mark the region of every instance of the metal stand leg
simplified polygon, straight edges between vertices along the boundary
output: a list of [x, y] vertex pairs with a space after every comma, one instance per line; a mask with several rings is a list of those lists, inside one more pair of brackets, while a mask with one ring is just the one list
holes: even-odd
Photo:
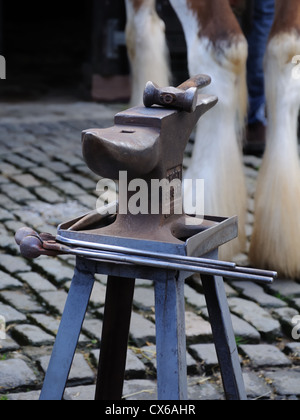
[[225, 393], [228, 400], [245, 400], [247, 399], [236, 343], [229, 309], [223, 281], [222, 277], [205, 276], [201, 276], [203, 286], [212, 329], [217, 353], [222, 376]]
[[105, 310], [101, 346], [100, 357], [95, 400], [121, 400], [122, 396], [127, 354], [128, 340], [131, 318], [135, 279], [130, 279], [113, 277], [109, 277], [107, 287]]
[[88, 304], [95, 280], [93, 274], [82, 269], [78, 260], [77, 264], [61, 322], [48, 369], [41, 394], [40, 400], [62, 400], [67, 381], [73, 360]]
[[[157, 352], [158, 400], [187, 400], [187, 378], [185, 321], [184, 276], [177, 272], [169, 272], [169, 277], [155, 281], [156, 335]], [[111, 276], [108, 279], [99, 368], [95, 400], [120, 400], [122, 396], [130, 324], [135, 280]], [[81, 329], [94, 283], [94, 273], [96, 269], [92, 262], [78, 258], [74, 277], [71, 286], [41, 395], [40, 400], [62, 400], [74, 356]], [[230, 400], [238, 400], [247, 399], [229, 310], [222, 277], [202, 276], [202, 281], [221, 370], [226, 397]], [[209, 257], [214, 258], [218, 255], [214, 253]]]
[[186, 352], [185, 317], [184, 280], [179, 274], [179, 278], [175, 276], [165, 281], [155, 281], [155, 302], [157, 360], [158, 394], [158, 400], [187, 400], [187, 375]]

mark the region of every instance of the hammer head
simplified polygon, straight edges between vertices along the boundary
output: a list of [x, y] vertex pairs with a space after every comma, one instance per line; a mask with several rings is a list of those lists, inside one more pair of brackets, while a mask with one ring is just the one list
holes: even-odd
[[144, 93], [144, 103], [145, 107], [149, 108], [153, 105], [160, 105], [166, 108], [172, 108], [191, 113], [195, 112], [197, 106], [198, 94], [198, 89], [201, 89], [207, 86], [211, 83], [211, 78], [207, 75], [200, 74], [192, 78], [191, 78], [176, 88], [172, 87], [161, 88], [151, 81], [147, 83]]
[[169, 108], [173, 108], [185, 111], [190, 113], [195, 111], [197, 104], [198, 90], [196, 87], [192, 87], [186, 90], [179, 89], [173, 87], [161, 88], [152, 82], [148, 82], [145, 89], [144, 94], [144, 103], [145, 107], [149, 108], [153, 105], [160, 105]]

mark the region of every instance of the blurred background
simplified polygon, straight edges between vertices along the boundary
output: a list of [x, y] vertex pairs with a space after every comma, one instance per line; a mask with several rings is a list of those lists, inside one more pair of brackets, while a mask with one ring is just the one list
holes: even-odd
[[[61, 97], [72, 99], [104, 101], [128, 101], [130, 94], [130, 71], [125, 44], [125, 32], [126, 16], [124, 0], [87, 0], [80, 2], [65, 2], [57, 0], [43, 2], [32, 0], [17, 3], [12, 0], [0, 0], [0, 55], [5, 56], [7, 64], [7, 80], [0, 83], [0, 99], [7, 101], [50, 99]], [[168, 0], [158, 0], [157, 5], [158, 12], [166, 23], [167, 37], [171, 56], [174, 85], [180, 83], [188, 77], [185, 39], [179, 22]], [[251, 17], [249, 10], [244, 14], [245, 18], [244, 28]], [[249, 8], [252, 2], [247, 2]]]

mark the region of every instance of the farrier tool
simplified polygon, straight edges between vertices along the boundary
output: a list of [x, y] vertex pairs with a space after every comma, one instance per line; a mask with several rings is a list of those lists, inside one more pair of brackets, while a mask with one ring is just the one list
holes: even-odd
[[232, 279], [244, 281], [247, 280], [264, 283], [272, 283], [277, 274], [277, 272], [239, 267], [234, 263], [213, 260], [202, 258], [196, 258], [185, 256], [146, 251], [118, 246], [92, 243], [78, 240], [67, 239], [59, 236], [55, 237], [45, 233], [40, 235], [36, 232], [29, 228], [21, 228], [16, 235], [16, 241], [20, 248], [22, 255], [29, 259], [37, 258], [42, 255], [53, 256], [68, 254], [98, 260], [158, 268], [198, 273], [204, 275], [222, 276]]

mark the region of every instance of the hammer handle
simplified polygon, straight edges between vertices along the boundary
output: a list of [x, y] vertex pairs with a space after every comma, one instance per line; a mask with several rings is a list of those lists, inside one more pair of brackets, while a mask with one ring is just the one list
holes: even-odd
[[201, 74], [200, 74], [186, 81], [182, 84], [178, 86], [178, 89], [185, 90], [187, 90], [191, 88], [195, 88], [200, 89], [205, 87], [211, 84], [211, 77], [207, 75]]

